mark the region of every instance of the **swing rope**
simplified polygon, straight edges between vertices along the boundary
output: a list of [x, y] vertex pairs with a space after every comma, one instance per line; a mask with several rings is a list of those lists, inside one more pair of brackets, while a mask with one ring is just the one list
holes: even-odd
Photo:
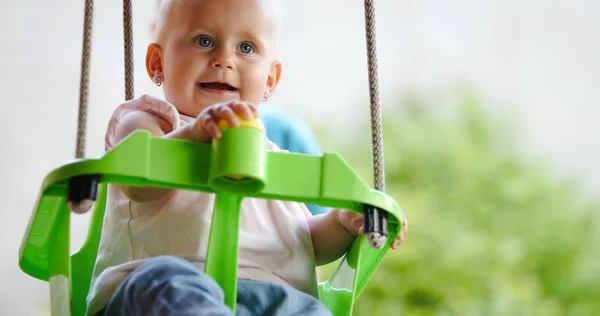
[[[82, 49], [79, 100], [78, 120], [75, 158], [83, 158], [85, 155], [86, 130], [89, 89], [90, 57], [92, 37], [93, 11], [94, 0], [86, 0], [85, 6], [83, 40]], [[125, 83], [125, 100], [131, 100], [134, 96], [134, 84], [133, 41], [132, 4], [131, 0], [123, 0], [123, 16], [124, 38]]]
[[123, 0], [123, 15], [124, 37], [124, 49], [125, 71], [125, 101], [133, 99], [134, 95], [134, 65], [133, 42], [132, 15], [132, 0]]
[[384, 159], [383, 151], [382, 118], [379, 95], [377, 56], [375, 18], [375, 11], [374, 0], [364, 0], [365, 12], [365, 19], [368, 63], [370, 102], [371, 128], [372, 158], [374, 182], [374, 189], [384, 192], [385, 188]]
[[83, 158], [85, 153], [85, 144], [88, 100], [89, 68], [91, 47], [93, 14], [93, 0], [86, 0], [85, 5], [84, 23], [83, 34], [82, 54], [80, 76], [79, 106], [78, 113], [78, 120], [76, 144], [76, 151], [75, 158]]
[[[384, 159], [383, 154], [382, 118], [379, 97], [375, 18], [375, 11], [374, 0], [364, 0], [367, 51], [370, 100], [372, 158], [374, 182], [374, 188], [380, 191], [385, 191]], [[87, 114], [88, 96], [89, 70], [93, 13], [93, 0], [85, 0], [85, 11], [81, 69], [78, 122], [76, 152], [76, 158], [84, 158]], [[134, 93], [134, 76], [132, 16], [132, 0], [123, 0], [124, 51], [125, 69], [125, 100], [133, 99]]]

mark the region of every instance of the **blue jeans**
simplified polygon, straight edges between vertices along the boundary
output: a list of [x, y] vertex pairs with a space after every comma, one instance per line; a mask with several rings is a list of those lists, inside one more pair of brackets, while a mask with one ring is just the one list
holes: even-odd
[[[224, 302], [224, 293], [218, 284], [210, 277], [200, 271], [197, 267], [182, 259], [170, 256], [161, 256], [150, 260], [132, 272], [128, 277], [119, 287], [105, 308], [95, 316], [132, 315], [161, 315], [165, 316], [186, 315], [232, 315], [232, 311]], [[238, 286], [236, 308], [236, 315], [332, 315], [330, 311], [316, 298], [290, 287], [255, 280], [239, 279]]]

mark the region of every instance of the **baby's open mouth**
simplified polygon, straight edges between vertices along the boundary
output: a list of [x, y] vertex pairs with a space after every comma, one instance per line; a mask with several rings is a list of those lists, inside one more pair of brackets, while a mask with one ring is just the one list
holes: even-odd
[[234, 87], [226, 83], [213, 82], [209, 82], [207, 83], [199, 83], [199, 87], [206, 89], [222, 91], [231, 91], [233, 92], [238, 90]]

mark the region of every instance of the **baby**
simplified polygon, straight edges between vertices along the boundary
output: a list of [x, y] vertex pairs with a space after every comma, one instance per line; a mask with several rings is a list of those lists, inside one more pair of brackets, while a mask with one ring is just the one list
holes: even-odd
[[[146, 66], [149, 77], [164, 90], [166, 102], [146, 95], [120, 105], [111, 117], [106, 134], [106, 151], [136, 129], [144, 129], [159, 137], [207, 142], [222, 136], [216, 122], [225, 120], [232, 126], [239, 126], [238, 116], [248, 119], [258, 118], [256, 105], [269, 98], [279, 83], [283, 66], [275, 59], [279, 28], [279, 10], [277, 0], [165, 0], [162, 4], [156, 27], [156, 41], [147, 47]], [[107, 207], [99, 250], [88, 298], [87, 315], [231, 315], [231, 310], [225, 305], [223, 291], [214, 280], [203, 272], [215, 195], [181, 190], [109, 185]], [[362, 214], [335, 209], [324, 215], [312, 216], [303, 203], [247, 198], [242, 201], [239, 246], [238, 285], [236, 311], [238, 315], [290, 315], [300, 313], [310, 315], [332, 315], [318, 299], [315, 265], [327, 264], [341, 257], [349, 248], [358, 233], [362, 233]], [[404, 240], [405, 226], [403, 233], [391, 246], [395, 249]], [[269, 150], [279, 151], [273, 143], [269, 142]]]

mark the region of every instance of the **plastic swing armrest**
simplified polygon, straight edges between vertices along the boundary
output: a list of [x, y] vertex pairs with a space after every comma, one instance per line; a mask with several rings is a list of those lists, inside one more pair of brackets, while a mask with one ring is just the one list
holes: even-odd
[[[396, 202], [385, 194], [369, 188], [343, 159], [335, 154], [325, 154], [321, 157], [277, 152], [267, 152], [264, 134], [248, 128], [224, 129], [222, 138], [210, 144], [200, 144], [193, 142], [152, 137], [148, 131], [138, 131], [133, 133], [99, 159], [78, 160], [61, 166], [49, 173], [43, 181], [40, 198], [36, 204], [20, 249], [20, 266], [24, 272], [42, 280], [48, 280], [50, 274], [48, 264], [49, 254], [55, 251], [54, 244], [58, 236], [65, 236], [61, 231], [65, 216], [69, 216], [65, 207], [66, 183], [71, 177], [87, 175], [100, 175], [100, 182], [224, 193], [248, 197], [300, 201], [362, 212], [363, 205], [368, 204], [388, 212], [389, 234], [388, 242], [396, 237], [398, 224], [402, 218], [402, 211]], [[360, 292], [387, 250], [387, 247], [379, 250], [371, 249], [369, 245], [359, 239], [349, 252], [345, 261], [358, 267], [365, 266], [364, 271], [357, 269], [354, 278], [353, 293]], [[218, 260], [229, 260], [235, 253], [228, 251], [226, 256]], [[233, 289], [230, 285], [220, 284], [227, 289]], [[220, 223], [216, 226], [218, 231], [224, 226]], [[245, 181], [238, 181], [236, 177], [241, 177]], [[213, 260], [209, 256], [207, 266]], [[255, 155], [254, 159], [249, 159], [249, 155]]]

